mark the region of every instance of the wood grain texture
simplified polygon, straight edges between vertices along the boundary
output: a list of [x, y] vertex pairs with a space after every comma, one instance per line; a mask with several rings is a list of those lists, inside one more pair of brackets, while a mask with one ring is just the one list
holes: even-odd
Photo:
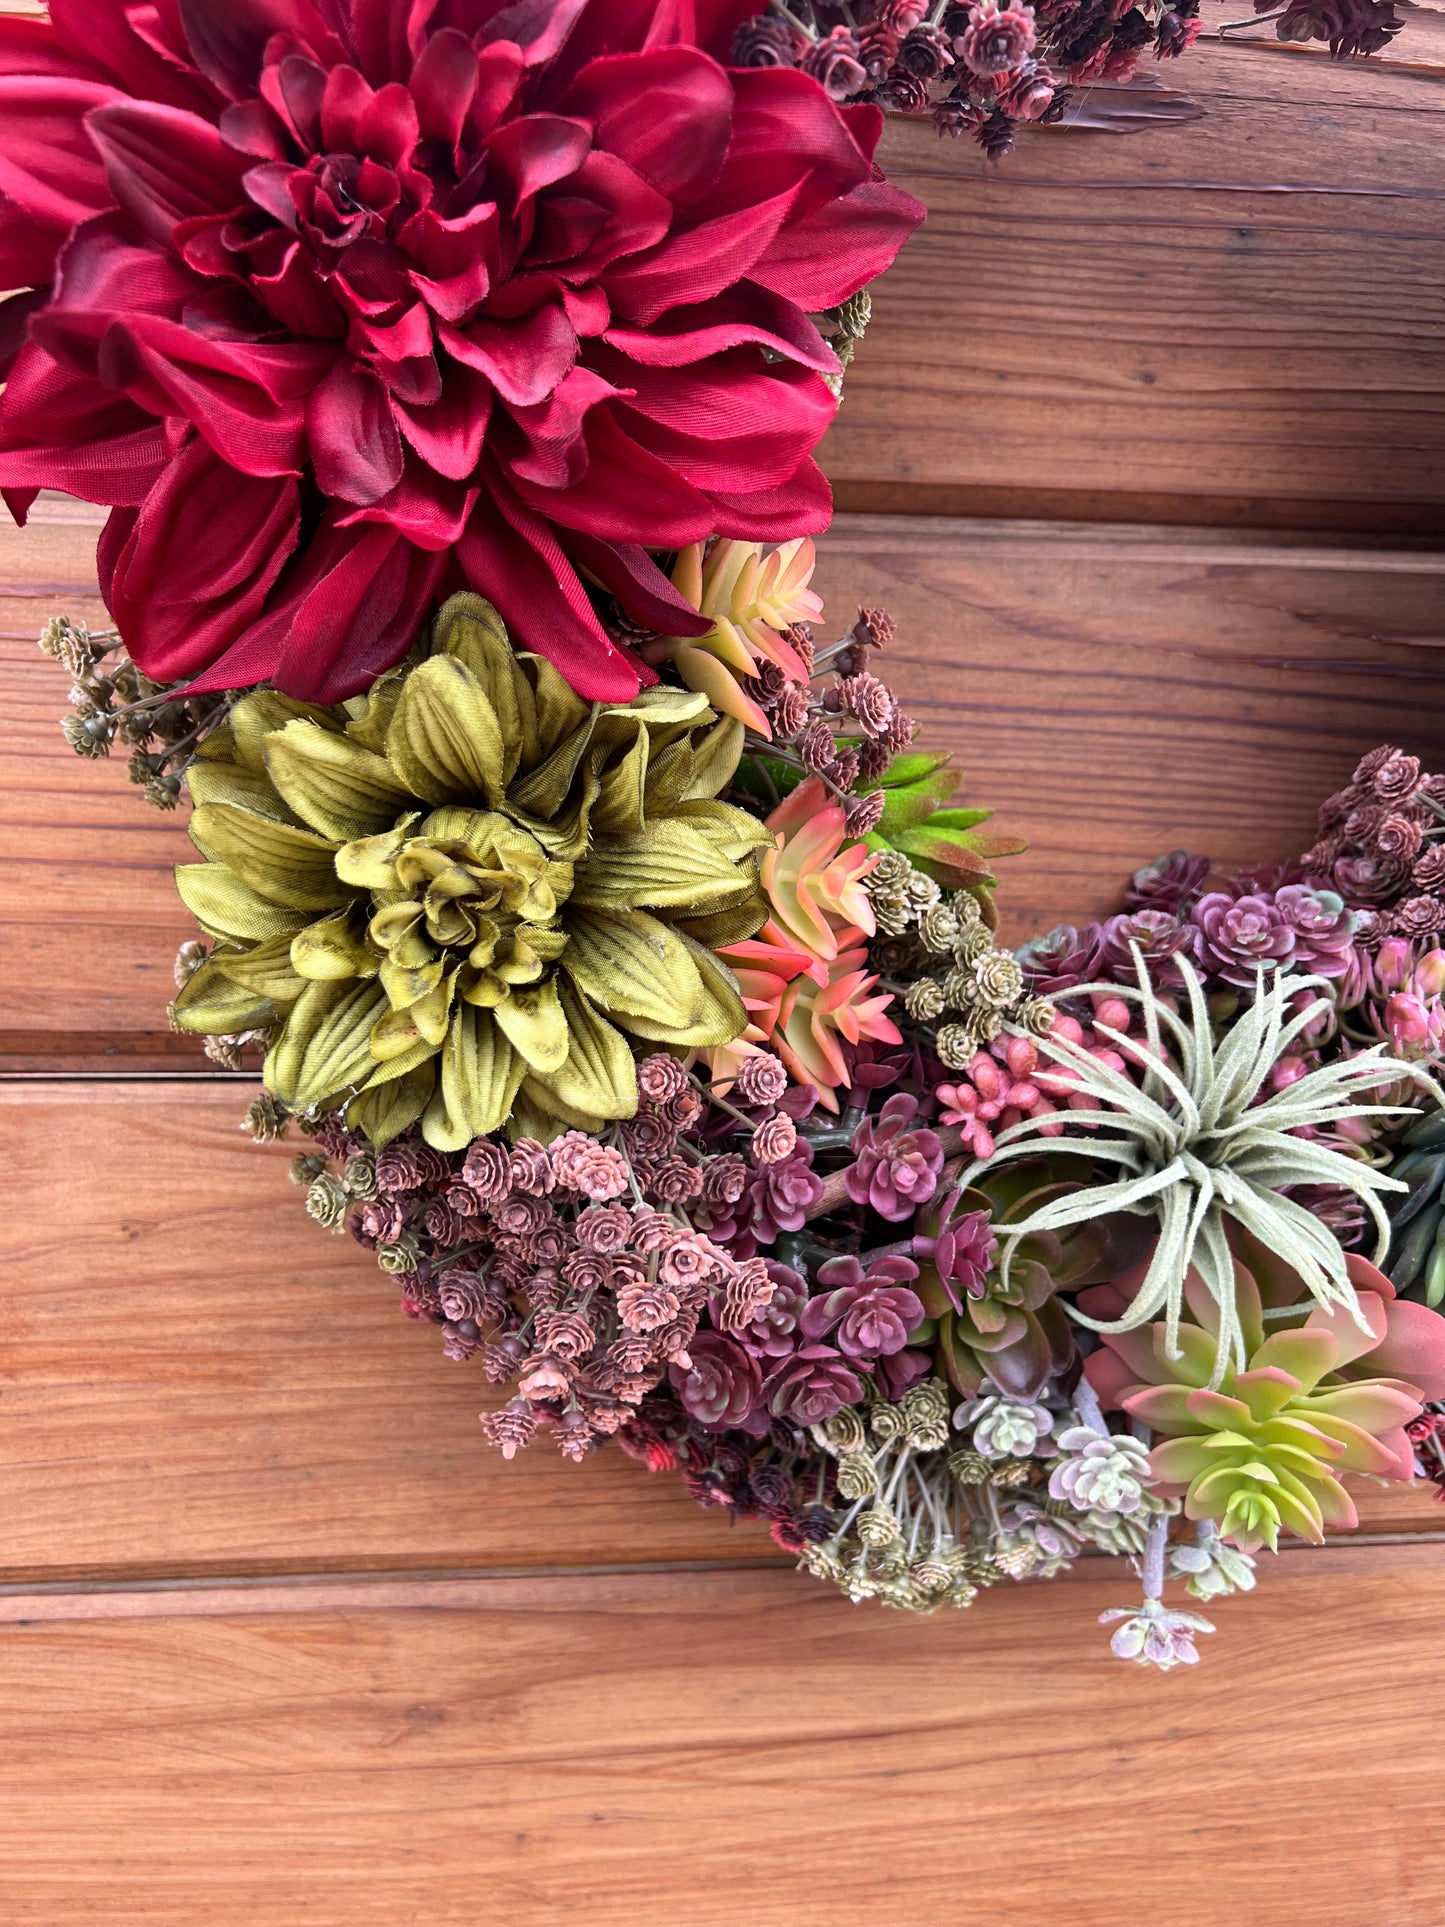
[[[52, 497], [37, 504], [23, 532], [0, 517], [0, 680], [5, 692], [0, 724], [0, 835], [8, 858], [0, 870], [0, 1045], [25, 1068], [37, 1067], [32, 1033], [79, 1048], [58, 1055], [103, 1064], [121, 1035], [150, 1062], [175, 1057], [165, 1017], [177, 944], [193, 931], [170, 878], [171, 864], [193, 853], [178, 818], [156, 812], [126, 780], [123, 755], [86, 762], [69, 752], [57, 725], [67, 706], [68, 679], [59, 664], [40, 655], [34, 640], [50, 614], [66, 613], [97, 628], [109, 623], [95, 583], [95, 541], [106, 511]], [[179, 1040], [186, 1062], [205, 1063], [194, 1040]]]
[[[891, 124], [882, 155], [890, 176], [927, 203], [930, 219], [875, 290], [875, 322], [848, 377], [847, 399], [824, 451], [842, 506], [1310, 527], [1435, 532], [1445, 488], [1445, 302], [1434, 266], [1445, 231], [1445, 98], [1438, 69], [1345, 65], [1207, 39], [1159, 73], [1205, 106], [1203, 120], [1122, 140], [1106, 134], [1027, 132], [1004, 165], [989, 165], [970, 142], [940, 143], [928, 126]], [[1240, 8], [1206, 0], [1208, 26], [1240, 17]], [[1438, 33], [1416, 39], [1421, 60], [1439, 60]], [[1409, 61], [1409, 30], [1396, 48]]]
[[481, 1437], [476, 1415], [491, 1399], [479, 1367], [445, 1360], [435, 1333], [401, 1317], [395, 1287], [350, 1239], [328, 1237], [309, 1221], [284, 1168], [296, 1145], [260, 1148], [237, 1129], [253, 1087], [216, 1084], [0, 1085], [0, 1129], [14, 1205], [0, 1232], [5, 1317], [0, 1322], [0, 1459], [5, 1523], [0, 1578], [476, 1567], [498, 1569], [767, 1557], [775, 1551], [762, 1527], [736, 1530], [615, 1451], [580, 1472], [545, 1450], [505, 1463]]
[[836, 623], [845, 623], [855, 602], [885, 604], [900, 624], [885, 671], [929, 744], [951, 748], [968, 773], [968, 798], [997, 808], [1000, 827], [1028, 838], [1029, 853], [1001, 864], [1001, 905], [1012, 937], [1115, 908], [1129, 871], [1180, 842], [1227, 865], [1298, 854], [1313, 838], [1317, 806], [1347, 779], [1359, 755], [1379, 741], [1403, 740], [1433, 768], [1445, 746], [1445, 652], [1411, 640], [1445, 633], [1445, 563], [1436, 553], [1329, 546], [1312, 537], [969, 521], [841, 517], [825, 543], [820, 582]]
[[[611, 1449], [578, 1470], [539, 1443], [508, 1465], [484, 1442], [476, 1419], [489, 1393], [478, 1367], [444, 1360], [435, 1333], [398, 1315], [395, 1288], [360, 1249], [311, 1225], [283, 1170], [291, 1146], [257, 1147], [237, 1129], [247, 1088], [157, 1083], [0, 1085], [0, 1140], [6, 1144], [12, 1207], [0, 1236], [6, 1314], [0, 1334], [0, 1438], [5, 1524], [0, 1580], [19, 1584], [80, 1578], [642, 1565], [680, 1560], [768, 1560], [776, 1553], [764, 1530], [694, 1506], [674, 1478], [654, 1477]], [[1359, 1496], [1371, 1532], [1445, 1534], [1445, 1516], [1426, 1491], [1366, 1489]]]
[[1340, 1575], [1324, 1556], [1219, 1611], [1208, 1665], [1162, 1679], [1110, 1661], [1095, 1615], [1128, 1595], [1116, 1576], [985, 1595], [970, 1612], [922, 1622], [846, 1606], [790, 1574], [669, 1575], [475, 1589], [466, 1607], [417, 1587], [412, 1604], [291, 1609], [6, 1626], [0, 1633], [0, 1895], [6, 1919], [60, 1927], [304, 1921], [327, 1927], [415, 1918], [435, 1927], [494, 1920], [618, 1927], [657, 1912], [695, 1927], [784, 1920], [802, 1927], [1121, 1927], [1283, 1927], [1435, 1927], [1445, 1880], [1431, 1760], [1445, 1703], [1436, 1653], [1440, 1565], [1416, 1560]]
[[[1314, 809], [1374, 742], [1396, 739], [1427, 758], [1445, 749], [1445, 558], [1420, 546], [1341, 545], [1307, 535], [842, 516], [821, 544], [820, 586], [840, 630], [859, 602], [887, 604], [901, 623], [889, 670], [929, 744], [953, 748], [969, 772], [969, 795], [998, 807], [1001, 825], [1030, 839], [1030, 853], [1006, 865], [1002, 900], [1011, 936], [1110, 909], [1136, 864], [1182, 840], [1227, 862], [1295, 853], [1310, 840]], [[152, 811], [113, 764], [74, 759], [55, 728], [66, 699], [64, 673], [34, 650], [32, 637], [53, 606], [92, 616], [94, 511], [61, 502], [31, 531], [0, 530], [0, 654], [9, 702], [0, 742], [0, 826], [10, 859], [0, 871], [0, 1057], [14, 1069], [204, 1066], [197, 1042], [165, 1033], [173, 954], [191, 928], [174, 892], [170, 866], [194, 857], [182, 820]]]

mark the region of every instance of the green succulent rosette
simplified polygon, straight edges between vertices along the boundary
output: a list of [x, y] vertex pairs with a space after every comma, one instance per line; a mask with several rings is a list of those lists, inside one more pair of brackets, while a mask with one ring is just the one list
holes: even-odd
[[718, 801], [741, 756], [743, 729], [691, 691], [656, 686], [624, 706], [582, 701], [543, 657], [514, 652], [497, 612], [477, 595], [458, 594], [439, 611], [428, 644], [359, 699], [325, 710], [264, 690], [243, 698], [191, 767], [192, 840], [207, 861], [177, 869], [179, 893], [216, 946], [174, 1004], [176, 1027], [201, 1034], [272, 1033], [264, 1076], [272, 1095], [296, 1111], [345, 1105], [347, 1120], [379, 1146], [418, 1120], [428, 1143], [452, 1151], [501, 1126], [546, 1141], [569, 1127], [596, 1132], [637, 1109], [633, 1046], [684, 1050], [730, 1043], [747, 1022], [737, 984], [712, 947], [751, 935], [765, 919], [759, 863], [774, 839], [750, 813]]

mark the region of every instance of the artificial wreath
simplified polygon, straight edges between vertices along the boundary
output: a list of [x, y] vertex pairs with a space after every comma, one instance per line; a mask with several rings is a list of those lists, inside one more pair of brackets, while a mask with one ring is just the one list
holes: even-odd
[[54, 0], [50, 23], [0, 19], [9, 285], [0, 478], [16, 514], [46, 485], [111, 505], [98, 560], [113, 631], [52, 619], [41, 641], [75, 679], [66, 737], [82, 755], [129, 748], [131, 777], [163, 808], [188, 790], [197, 860], [176, 876], [203, 935], [181, 949], [172, 1022], [229, 1067], [261, 1059], [252, 1135], [305, 1137], [292, 1169], [313, 1219], [373, 1252], [407, 1313], [496, 1389], [480, 1422], [505, 1457], [545, 1441], [579, 1462], [609, 1441], [771, 1537], [850, 1596], [925, 1612], [1099, 1552], [1134, 1562], [1144, 1601], [1111, 1614], [1114, 1652], [1162, 1667], [1193, 1661], [1205, 1618], [1165, 1601], [1171, 1581], [1198, 1603], [1253, 1584], [1256, 1553], [1356, 1523], [1343, 1475], [1445, 1481], [1445, 1096], [1432, 1077], [1445, 1027], [1445, 781], [1392, 747], [1365, 756], [1298, 860], [1225, 876], [1181, 850], [1137, 870], [1116, 916], [1006, 949], [996, 939], [995, 864], [1022, 847], [955, 802], [960, 771], [921, 747], [885, 676], [893, 622], [868, 608], [834, 641], [810, 577], [830, 498], [812, 456], [867, 318], [867, 289], [923, 215], [875, 166], [883, 107], [933, 113], [944, 132], [1046, 116], [1057, 94], [1040, 47], [1076, 77], [1189, 44], [1192, 11], [886, 4], [861, 9], [643, 0], [257, 0], [125, 9]]

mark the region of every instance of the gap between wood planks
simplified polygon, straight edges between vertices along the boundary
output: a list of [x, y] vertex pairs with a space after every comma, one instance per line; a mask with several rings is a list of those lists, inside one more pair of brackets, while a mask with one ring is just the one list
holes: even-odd
[[[835, 1599], [829, 1588], [803, 1582], [789, 1557], [747, 1560], [667, 1562], [646, 1568], [625, 1565], [407, 1572], [290, 1573], [255, 1577], [165, 1578], [86, 1584], [74, 1582], [0, 1586], [0, 1627], [67, 1622], [413, 1609], [440, 1611], [503, 1611], [603, 1605], [648, 1611], [693, 1602], [705, 1605], [744, 1589], [762, 1588], [798, 1604]], [[1445, 1532], [1427, 1534], [1362, 1534], [1316, 1547], [1302, 1544], [1285, 1546], [1260, 1577], [1445, 1570]], [[1093, 1583], [1113, 1569], [1101, 1554], [1085, 1554], [1055, 1580], [1021, 1582], [1032, 1590], [1041, 1585]]]

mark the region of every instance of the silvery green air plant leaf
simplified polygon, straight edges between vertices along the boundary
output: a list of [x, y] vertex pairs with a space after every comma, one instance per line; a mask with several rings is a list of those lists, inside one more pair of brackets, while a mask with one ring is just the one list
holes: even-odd
[[1117, 1051], [1143, 1067], [1142, 1086], [1062, 1038], [1040, 1038], [1040, 1050], [1076, 1076], [1075, 1090], [1096, 1104], [1065, 1115], [1091, 1130], [1041, 1140], [1044, 1117], [1026, 1119], [1000, 1134], [994, 1156], [974, 1163], [962, 1181], [968, 1185], [993, 1166], [1038, 1152], [1072, 1151], [1117, 1168], [1118, 1178], [1056, 1199], [1018, 1223], [994, 1226], [1002, 1244], [1005, 1277], [1019, 1240], [1119, 1211], [1155, 1218], [1159, 1234], [1144, 1281], [1123, 1319], [1097, 1322], [1070, 1306], [1071, 1316], [1098, 1332], [1132, 1330], [1165, 1313], [1167, 1354], [1177, 1356], [1186, 1275], [1193, 1266], [1219, 1308], [1220, 1326], [1213, 1385], [1246, 1362], [1225, 1223], [1232, 1218], [1294, 1270], [1321, 1308], [1343, 1307], [1364, 1327], [1342, 1248], [1331, 1230], [1283, 1190], [1300, 1185], [1339, 1185], [1360, 1198], [1377, 1228], [1376, 1263], [1385, 1257], [1390, 1228], [1379, 1194], [1403, 1188], [1400, 1182], [1321, 1142], [1294, 1134], [1303, 1128], [1325, 1130], [1349, 1118], [1408, 1114], [1413, 1107], [1362, 1102], [1396, 1079], [1412, 1079], [1441, 1106], [1445, 1095], [1426, 1073], [1387, 1054], [1384, 1044], [1324, 1064], [1273, 1095], [1261, 1098], [1274, 1065], [1332, 1005], [1326, 994], [1294, 1007], [1300, 993], [1331, 986], [1313, 975], [1259, 975], [1254, 1001], [1216, 1043], [1199, 977], [1186, 959], [1177, 959], [1187, 992], [1187, 1016], [1159, 999], [1137, 946], [1133, 949], [1139, 989], [1099, 983], [1069, 991], [1070, 998], [1105, 992], [1138, 1005], [1144, 1026], [1143, 1041], [1095, 1022]]

